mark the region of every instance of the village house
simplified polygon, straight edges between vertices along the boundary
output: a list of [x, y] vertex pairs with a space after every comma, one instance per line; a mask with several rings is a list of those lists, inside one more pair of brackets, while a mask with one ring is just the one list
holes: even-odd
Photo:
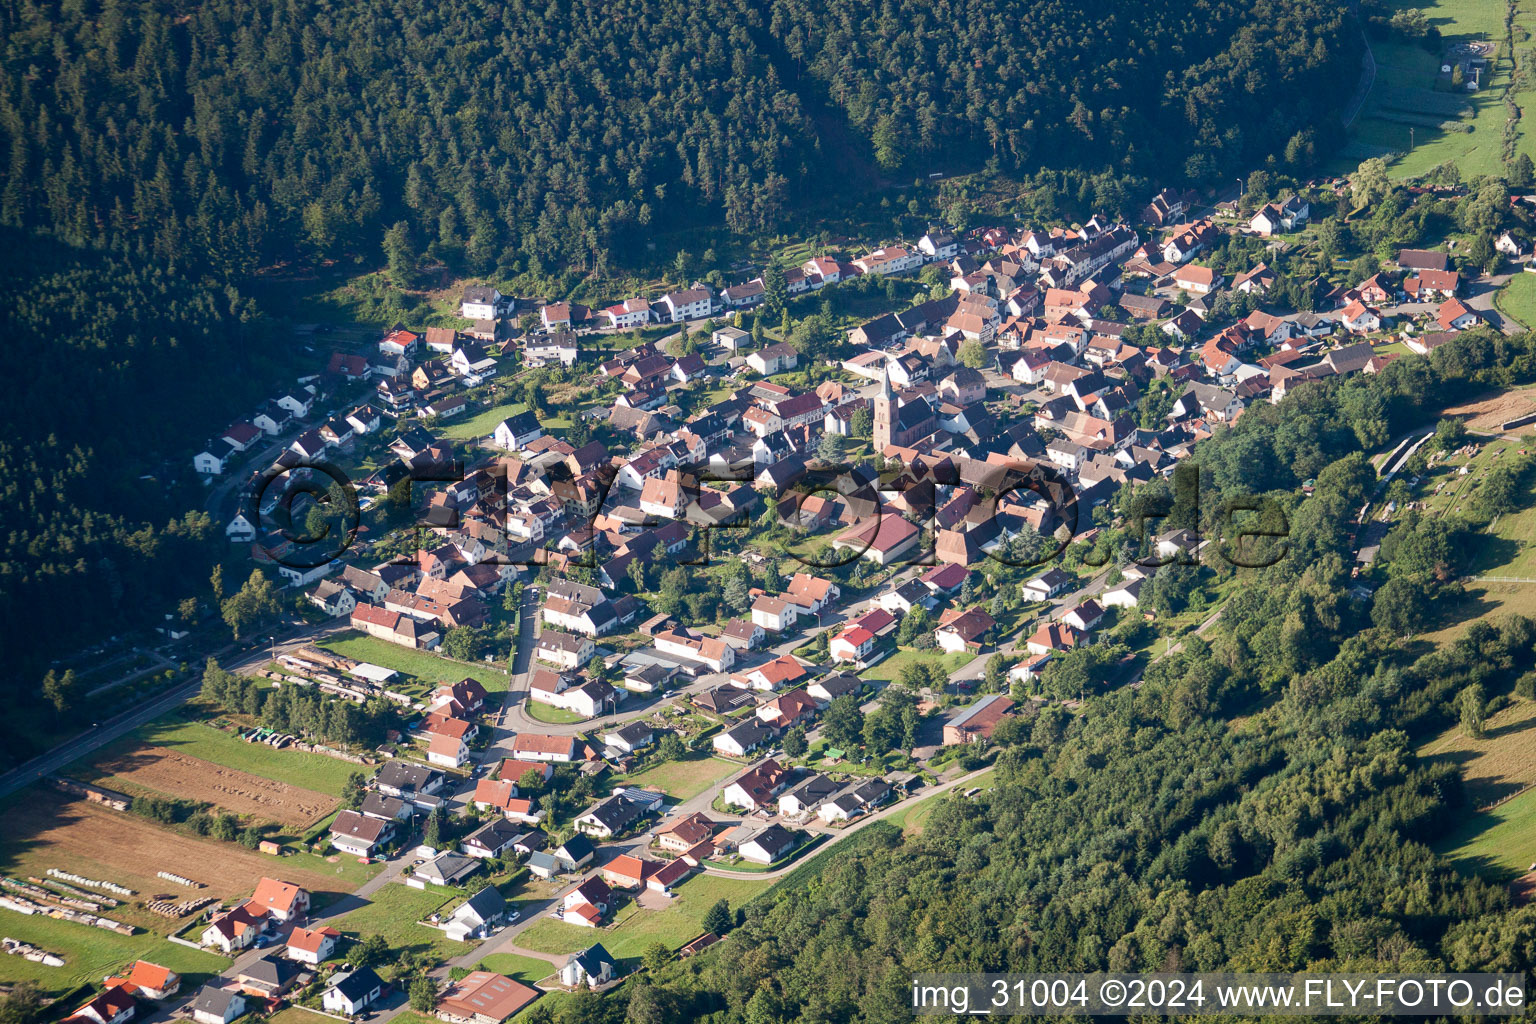
[[794, 348], [786, 343], [777, 343], [747, 355], [747, 365], [765, 378], [796, 368], [798, 361], [798, 354]]
[[248, 996], [265, 1001], [270, 1001], [281, 997], [297, 984], [302, 977], [308, 977], [302, 968], [292, 961], [272, 955], [266, 955], [237, 970], [237, 981], [242, 992]]
[[211, 985], [205, 985], [190, 1004], [193, 1018], [199, 1024], [229, 1024], [246, 1012], [246, 1000], [241, 992], [231, 989], [218, 988]]
[[317, 966], [331, 957], [341, 936], [340, 932], [330, 926], [322, 926], [314, 929], [294, 928], [289, 935], [284, 953], [290, 959], [313, 966]]
[[1307, 201], [1295, 193], [1278, 202], [1266, 203], [1249, 221], [1250, 228], [1256, 233], [1263, 236], [1298, 230], [1306, 225], [1310, 217], [1310, 207]]
[[378, 848], [393, 837], [393, 822], [345, 809], [338, 812], [329, 829], [329, 841], [335, 849], [359, 857], [371, 857]]
[[979, 652], [986, 645], [986, 640], [996, 623], [992, 616], [979, 608], [972, 608], [968, 610], [950, 609], [941, 616], [939, 628], [935, 630], [935, 640], [940, 649], [948, 653]]
[[474, 971], [451, 983], [437, 999], [436, 1016], [450, 1024], [499, 1024], [516, 1015], [540, 997], [540, 991], [503, 975], [485, 971]]
[[370, 967], [363, 967], [356, 970], [332, 975], [321, 997], [321, 1002], [324, 1009], [332, 1013], [355, 1015], [376, 1001], [384, 990], [384, 983]]
[[603, 985], [613, 979], [616, 961], [599, 943], [572, 955], [558, 971], [561, 984], [573, 989], [583, 984], [595, 987]]
[[770, 825], [738, 844], [737, 850], [742, 859], [756, 864], [769, 865], [783, 858], [796, 848], [799, 841], [798, 834], [778, 825]]
[[790, 772], [776, 761], [769, 759], [736, 779], [722, 790], [721, 798], [723, 805], [749, 811], [774, 808], [777, 797], [790, 783]]
[[1014, 707], [1011, 697], [999, 694], [991, 694], [983, 697], [951, 718], [943, 725], [943, 743], [947, 746], [977, 741], [989, 741], [997, 724]]

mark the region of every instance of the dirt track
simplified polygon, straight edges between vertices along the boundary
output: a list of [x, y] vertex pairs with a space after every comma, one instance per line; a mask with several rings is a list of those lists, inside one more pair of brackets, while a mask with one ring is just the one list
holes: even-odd
[[148, 747], [138, 749], [97, 766], [107, 786], [120, 782], [165, 795], [212, 803], [225, 810], [295, 827], [308, 826], [335, 808], [339, 801], [328, 795], [209, 762], [161, 747]]

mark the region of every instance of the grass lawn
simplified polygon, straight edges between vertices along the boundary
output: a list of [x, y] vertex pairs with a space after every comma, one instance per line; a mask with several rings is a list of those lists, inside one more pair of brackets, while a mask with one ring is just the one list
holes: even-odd
[[519, 401], [493, 407], [468, 418], [450, 423], [441, 429], [443, 435], [451, 439], [466, 440], [489, 436], [502, 420], [527, 410], [527, 406]]
[[374, 934], [382, 935], [392, 948], [429, 952], [439, 961], [464, 953], [470, 947], [449, 939], [441, 931], [417, 923], [455, 898], [446, 891], [430, 886], [425, 890], [417, 890], [401, 884], [388, 884], [374, 894], [367, 905], [346, 914], [330, 923], [354, 939]]
[[[511, 1024], [518, 1024], [534, 1020], [534, 1014], [538, 1013], [540, 1022], [551, 1018], [542, 1016], [547, 1012], [554, 1015], [553, 1019], [557, 1019], [562, 1007], [572, 999], [572, 993], [556, 990], [544, 994], [535, 1002], [511, 1019]], [[423, 1018], [420, 1024], [437, 1024], [436, 1018]], [[402, 1016], [395, 1021], [404, 1021]]]
[[1523, 326], [1529, 328], [1536, 325], [1536, 275], [1522, 272], [1514, 275], [1511, 279], [1496, 295], [1496, 306], [1503, 313]]
[[586, 721], [586, 717], [563, 708], [556, 707], [540, 701], [528, 700], [525, 706], [529, 715], [539, 721], [554, 724], [568, 724]]
[[27, 916], [6, 911], [0, 932], [62, 956], [66, 963], [60, 968], [33, 963], [19, 956], [0, 956], [0, 984], [30, 979], [46, 992], [61, 992], [85, 981], [99, 986], [104, 976], [137, 959], [147, 959], [183, 974], [183, 990], [194, 990], [204, 981], [229, 967], [229, 959], [174, 944], [151, 932], [125, 936], [98, 928], [43, 916]]
[[716, 783], [741, 770], [740, 764], [706, 755], [694, 754], [682, 760], [665, 762], [619, 780], [615, 780], [615, 784], [632, 785], [658, 788], [677, 801], [684, 801], [700, 794]]
[[676, 889], [677, 897], [663, 910], [644, 910], [632, 902], [620, 911], [617, 920], [609, 927], [593, 929], [571, 925], [552, 919], [541, 920], [519, 936], [519, 944], [529, 949], [558, 954], [572, 953], [599, 942], [617, 958], [637, 958], [652, 943], [659, 941], [674, 950], [700, 934], [702, 918], [714, 903], [723, 898], [733, 907], [742, 905], [772, 885], [768, 880], [739, 880], [706, 875], [696, 875]]
[[410, 649], [353, 631], [349, 631], [323, 643], [324, 648], [342, 656], [387, 667], [432, 682], [456, 682], [466, 677], [479, 680], [488, 692], [505, 692], [509, 686], [509, 677], [504, 671], [487, 665], [458, 662], [429, 652]]
[[942, 666], [946, 673], [953, 673], [975, 659], [976, 655], [969, 652], [950, 654], [934, 649], [920, 651], [916, 650], [900, 649], [877, 664], [861, 672], [861, 677], [869, 681], [895, 680], [909, 663], [936, 663]]
[[1468, 798], [1474, 806], [1485, 806], [1536, 783], [1536, 702], [1513, 697], [1513, 703], [1488, 719], [1483, 738], [1471, 738], [1457, 725], [1418, 749], [1419, 756], [1460, 766]]
[[1536, 790], [1530, 790], [1488, 812], [1472, 814], [1457, 828], [1436, 845], [1436, 850], [1446, 856], [1464, 873], [1480, 875], [1496, 881], [1505, 881], [1524, 874], [1531, 863], [1536, 861]]
[[[199, 721], [189, 721], [173, 714], [146, 724], [122, 739], [102, 749], [93, 761], [97, 763], [109, 760], [142, 745], [160, 746], [227, 767], [339, 797], [349, 775], [360, 770], [362, 766], [330, 757], [291, 750], [278, 750], [262, 744], [243, 742], [236, 734], [223, 731]], [[76, 773], [89, 777], [89, 771]]]
[[266, 1019], [265, 1024], [324, 1024], [333, 1019], [326, 1015], [299, 1005], [290, 1004], [282, 1010]]
[[549, 962], [541, 959], [506, 953], [486, 956], [477, 964], [477, 968], [511, 977], [528, 985], [532, 985], [555, 972], [557, 968]]
[[1475, 574], [1527, 578], [1536, 578], [1536, 508], [1528, 508], [1519, 512], [1500, 516], [1481, 536], [1479, 549], [1471, 569]]

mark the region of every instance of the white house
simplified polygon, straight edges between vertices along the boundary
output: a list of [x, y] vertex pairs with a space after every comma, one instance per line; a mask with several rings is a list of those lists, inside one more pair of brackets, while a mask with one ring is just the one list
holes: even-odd
[[958, 253], [959, 247], [957, 240], [951, 235], [943, 232], [930, 231], [922, 236], [917, 245], [917, 249], [924, 254], [928, 262], [951, 259]]
[[1026, 597], [1035, 601], [1047, 600], [1055, 596], [1073, 582], [1073, 577], [1061, 570], [1053, 568], [1036, 578], [1025, 583], [1022, 588]]
[[355, 971], [333, 975], [328, 988], [322, 993], [322, 1005], [328, 1012], [354, 1015], [378, 999], [385, 985], [370, 968], [364, 967]]
[[599, 944], [595, 944], [587, 949], [571, 955], [559, 972], [561, 984], [573, 988], [585, 982], [592, 986], [598, 986], [612, 979], [615, 966], [614, 958]]
[[1257, 233], [1266, 236], [1286, 231], [1294, 231], [1305, 225], [1309, 219], [1310, 211], [1309, 203], [1298, 195], [1293, 194], [1279, 203], [1268, 203], [1257, 212], [1249, 222], [1250, 228]]
[[499, 423], [493, 432], [493, 441], [496, 446], [509, 451], [520, 451], [536, 440], [544, 435], [544, 429], [531, 411], [524, 411]]
[[254, 526], [243, 512], [237, 512], [225, 528], [226, 538], [233, 543], [239, 543], [248, 542], [255, 539], [256, 531]]
[[290, 934], [284, 953], [288, 959], [315, 966], [331, 958], [341, 934], [338, 930], [328, 926], [324, 926], [314, 929], [294, 928]]
[[209, 984], [200, 991], [191, 1004], [193, 1018], [200, 1024], [228, 1024], [246, 1012], [246, 1004], [244, 996], [238, 991], [231, 989], [216, 988]]
[[489, 356], [477, 345], [465, 345], [455, 349], [449, 361], [451, 369], [470, 386], [478, 385], [496, 374], [498, 366], [497, 360]]
[[779, 343], [750, 354], [747, 358], [747, 363], [754, 370], [763, 376], [769, 376], [796, 368], [798, 361], [798, 354], [794, 348], [786, 343]]
[[708, 316], [712, 312], [713, 298], [711, 291], [703, 286], [669, 293], [663, 296], [656, 304], [661, 307], [661, 319], [665, 322], [679, 322]]
[[832, 659], [837, 662], [860, 662], [872, 652], [875, 644], [875, 635], [861, 626], [854, 626], [841, 633], [830, 641], [829, 650]]
[[605, 308], [602, 313], [608, 318], [610, 327], [618, 329], [626, 329], [650, 323], [652, 312], [650, 302], [643, 298], [630, 298], [621, 303]]
[[1142, 586], [1142, 579], [1128, 579], [1105, 590], [1099, 597], [1099, 602], [1105, 607], [1136, 607], [1139, 602], [1139, 593]]
[[460, 314], [463, 318], [471, 320], [496, 320], [501, 314], [506, 299], [494, 286], [476, 285], [465, 288], [462, 298]]
[[234, 449], [225, 440], [217, 439], [212, 441], [201, 451], [194, 456], [194, 467], [197, 472], [207, 475], [215, 475], [223, 473], [229, 460], [234, 453]]

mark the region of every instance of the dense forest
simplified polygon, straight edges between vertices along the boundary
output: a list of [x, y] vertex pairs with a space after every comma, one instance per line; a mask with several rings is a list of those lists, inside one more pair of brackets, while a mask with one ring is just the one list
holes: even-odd
[[908, 4], [837, 0], [826, 3], [780, 0], [773, 5], [772, 28], [788, 55], [825, 86], [836, 105], [870, 142], [881, 165], [893, 168], [927, 159], [949, 168], [957, 162], [995, 156], [1006, 167], [1032, 169], [1037, 165], [1103, 167], [1194, 181], [1241, 172], [1275, 154], [1300, 169], [1337, 130], [1335, 115], [1353, 88], [1359, 69], [1359, 37], [1348, 25], [1345, 5], [1319, 0], [1214, 0], [1174, 5], [1127, 0], [1090, 4], [1059, 0], [1022, 4], [1001, 0]]
[[[44, 663], [86, 637], [144, 622], [144, 614], [170, 611], [208, 578], [210, 537], [224, 542], [202, 506], [186, 453], [260, 393], [261, 379], [272, 375], [262, 349], [266, 333], [254, 310], [230, 288], [192, 283], [156, 262], [82, 250], [0, 227], [0, 328], [9, 342], [13, 385], [0, 407], [0, 641], [11, 667], [0, 696], [10, 707], [31, 707], [11, 697], [15, 690], [35, 690]], [[195, 386], [214, 377], [226, 381], [219, 389]]]
[[[998, 729], [997, 789], [975, 800], [945, 798], [915, 836], [881, 825], [835, 854], [811, 877], [786, 883], [738, 912], [740, 921], [723, 943], [704, 954], [633, 980], [617, 998], [584, 997], [530, 1011], [534, 1024], [700, 1021], [821, 1024], [908, 1020], [912, 974], [943, 971], [1297, 971], [1528, 970], [1536, 960], [1536, 907], [1515, 907], [1504, 887], [1460, 875], [1430, 849], [1470, 808], [1455, 765], [1419, 761], [1415, 745], [1464, 714], [1467, 694], [1531, 693], [1536, 624], [1514, 615], [1476, 624], [1447, 647], [1405, 643], [1392, 596], [1404, 583], [1418, 589], [1421, 614], [1455, 606], [1469, 549], [1452, 524], [1406, 517], [1383, 544], [1387, 581], [1372, 598], [1352, 594], [1345, 558], [1353, 515], [1376, 481], [1359, 445], [1431, 418], [1440, 404], [1494, 384], [1530, 379], [1536, 370], [1536, 336], [1508, 339], [1480, 329], [1422, 358], [1400, 359], [1381, 373], [1302, 387], [1277, 408], [1260, 404], [1196, 450], [1214, 505], [1199, 516], [1214, 526], [1221, 499], [1257, 484], [1290, 509], [1292, 553], [1233, 593], [1215, 630], [1149, 669], [1142, 687], [1101, 695], [1075, 715], [1053, 706]], [[1313, 479], [1313, 496], [1298, 502], [1289, 487]]]
[[795, 205], [839, 190], [825, 163], [834, 150], [872, 151], [882, 167], [971, 164], [997, 154], [1010, 168], [1074, 167], [1205, 181], [1278, 153], [1303, 166], [1358, 75], [1357, 34], [1347, 29], [1343, 7], [1314, 0], [1168, 2], [943, 4], [780, 1], [770, 11], [734, 0], [402, 5], [375, 0], [339, 5], [283, 0], [252, 4], [48, 3], [10, 0], [0, 6], [5, 74], [0, 80], [0, 129], [8, 154], [0, 222], [56, 230], [64, 239], [236, 277], [278, 259], [375, 256], [386, 228], [403, 223], [412, 249], [480, 273], [558, 267], [597, 271], [663, 230], [718, 220], [745, 234], [778, 224]]

